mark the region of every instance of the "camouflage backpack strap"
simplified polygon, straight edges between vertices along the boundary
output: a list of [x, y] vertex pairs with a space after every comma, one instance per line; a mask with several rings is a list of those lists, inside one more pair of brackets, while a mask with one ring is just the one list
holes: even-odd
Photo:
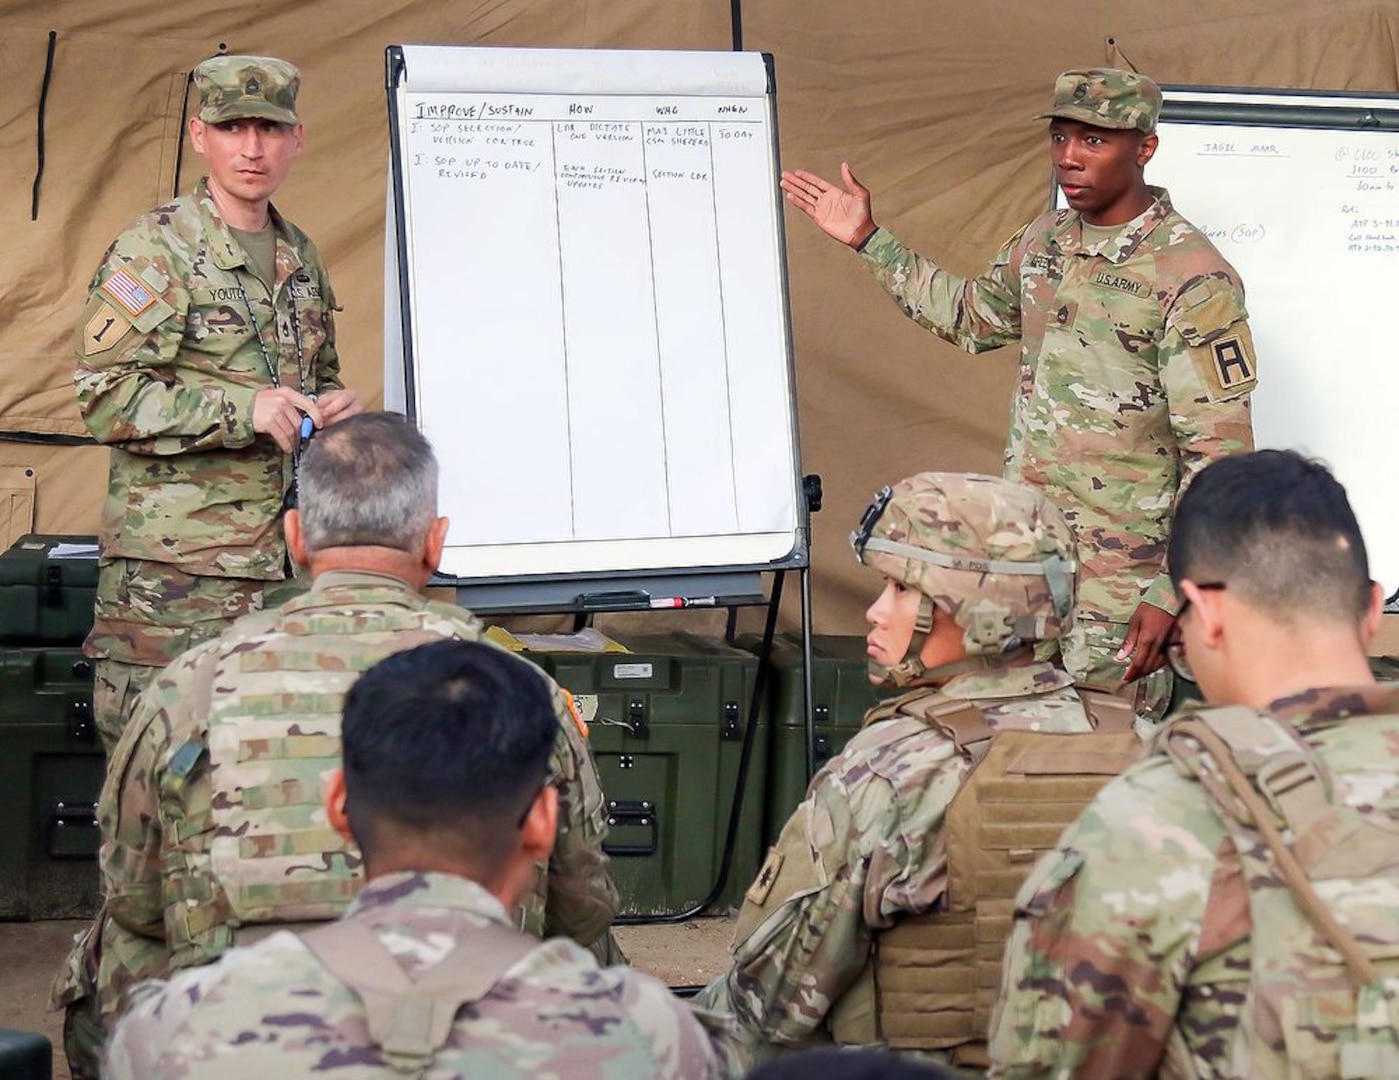
[[459, 1009], [484, 999], [512, 966], [541, 943], [496, 923], [470, 932], [454, 949], [416, 981], [411, 979], [369, 926], [353, 918], [329, 923], [300, 937], [324, 968], [358, 996], [365, 1010], [368, 1032], [390, 1066], [398, 1073], [421, 1076], [448, 1040]]
[[[1178, 762], [1183, 759], [1176, 749], [1178, 741], [1193, 741], [1209, 755], [1209, 764], [1190, 746], [1185, 751], [1196, 763], [1196, 775], [1220, 808], [1257, 832], [1268, 846], [1277, 871], [1313, 928], [1340, 954], [1353, 982], [1358, 988], [1378, 981], [1379, 973], [1356, 939], [1337, 921], [1327, 904], [1318, 896], [1300, 862], [1278, 828], [1276, 809], [1268, 804], [1240, 765], [1230, 741], [1219, 731], [1222, 726], [1247, 750], [1255, 750], [1258, 744], [1245, 741], [1244, 732], [1258, 730], [1258, 726], [1248, 722], [1252, 716], [1266, 722], [1268, 718], [1245, 709], [1213, 710], [1209, 717], [1192, 716], [1170, 725], [1166, 748]], [[1231, 727], [1224, 722], [1223, 712], [1232, 714], [1243, 723]], [[1288, 773], [1295, 774], [1297, 765], [1288, 766]], [[1311, 805], [1310, 797], [1302, 805]], [[1272, 728], [1282, 727], [1272, 721]]]
[[[1166, 752], [1201, 783], [1224, 820], [1240, 856], [1248, 889], [1252, 929], [1249, 999], [1234, 1046], [1231, 1065], [1234, 1075], [1277, 1075], [1288, 1069], [1344, 1078], [1399, 1077], [1399, 985], [1392, 897], [1399, 841], [1389, 829], [1367, 823], [1349, 807], [1316, 808], [1329, 794], [1329, 786], [1311, 751], [1287, 725], [1248, 710], [1214, 710], [1172, 724], [1162, 737]], [[1261, 776], [1267, 784], [1267, 794], [1256, 789]]]

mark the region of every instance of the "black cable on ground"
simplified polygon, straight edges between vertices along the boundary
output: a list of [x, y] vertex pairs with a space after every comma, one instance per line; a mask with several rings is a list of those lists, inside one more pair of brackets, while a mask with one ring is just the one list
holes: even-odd
[[701, 914], [718, 900], [727, 886], [740, 826], [743, 802], [753, 749], [761, 719], [761, 707], [771, 660], [771, 654], [786, 571], [776, 571], [750, 704], [747, 726], [745, 730], [733, 800], [731, 804], [725, 843], [717, 878], [708, 895], [695, 906], [680, 912], [658, 915], [620, 916], [614, 920], [613, 926], [669, 924], [682, 922]]

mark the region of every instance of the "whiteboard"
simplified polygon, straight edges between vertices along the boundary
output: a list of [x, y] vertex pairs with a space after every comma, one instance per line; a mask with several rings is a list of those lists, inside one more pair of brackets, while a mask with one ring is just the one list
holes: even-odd
[[406, 46], [390, 51], [390, 96], [402, 333], [403, 399], [442, 462], [441, 512], [453, 519], [442, 569], [459, 577], [539, 576], [767, 565], [802, 552], [798, 453], [770, 68], [762, 55]]
[[1399, 397], [1399, 194], [1399, 101], [1394, 96], [1166, 88], [1159, 147], [1146, 172], [1149, 182], [1169, 189], [1175, 207], [1206, 234], [1243, 277], [1260, 379], [1253, 396], [1255, 436], [1259, 448], [1292, 448], [1325, 461], [1347, 489], [1366, 540], [1373, 574], [1389, 595], [1399, 586], [1399, 504], [1394, 477], [1399, 454], [1394, 413]]

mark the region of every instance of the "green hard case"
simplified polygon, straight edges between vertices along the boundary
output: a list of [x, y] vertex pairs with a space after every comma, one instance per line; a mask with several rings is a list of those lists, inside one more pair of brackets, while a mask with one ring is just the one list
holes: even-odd
[[[766, 715], [772, 717], [762, 834], [764, 847], [773, 844], [788, 818], [801, 802], [807, 787], [803, 682], [803, 656], [800, 636], [783, 634], [774, 639], [772, 658], [773, 670], [767, 689]], [[815, 764], [818, 769], [842, 750], [851, 737], [861, 728], [866, 712], [881, 700], [868, 678], [866, 642], [863, 637], [827, 635], [813, 635], [813, 701], [815, 736]], [[758, 635], [741, 635], [736, 643], [757, 654], [762, 641]]]
[[96, 544], [96, 536], [65, 536], [30, 534], [22, 537], [0, 556], [0, 642], [24, 645], [53, 645], [81, 643], [91, 628], [98, 569], [97, 558], [53, 558], [52, 553], [59, 544]]
[[[609, 821], [608, 850], [624, 916], [663, 916], [689, 910], [707, 898], [719, 874], [757, 667], [756, 656], [718, 641], [684, 633], [617, 638], [630, 653], [522, 653], [575, 695], [597, 695], [599, 706], [590, 726], [589, 741], [601, 780]], [[757, 870], [761, 854], [762, 787], [766, 767], [767, 725], [760, 722], [755, 735], [732, 865], [716, 908], [738, 904]]]
[[93, 665], [77, 648], [0, 648], [0, 919], [84, 918], [93, 915], [100, 897], [97, 861], [99, 834], [95, 810], [103, 779], [104, 758], [92, 715]]

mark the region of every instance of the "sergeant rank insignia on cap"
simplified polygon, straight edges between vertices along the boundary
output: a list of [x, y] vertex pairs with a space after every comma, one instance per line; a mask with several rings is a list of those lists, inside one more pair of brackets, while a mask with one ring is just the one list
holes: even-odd
[[126, 268], [121, 268], [104, 281], [99, 290], [133, 318], [137, 317], [150, 308], [156, 301], [155, 295]]

